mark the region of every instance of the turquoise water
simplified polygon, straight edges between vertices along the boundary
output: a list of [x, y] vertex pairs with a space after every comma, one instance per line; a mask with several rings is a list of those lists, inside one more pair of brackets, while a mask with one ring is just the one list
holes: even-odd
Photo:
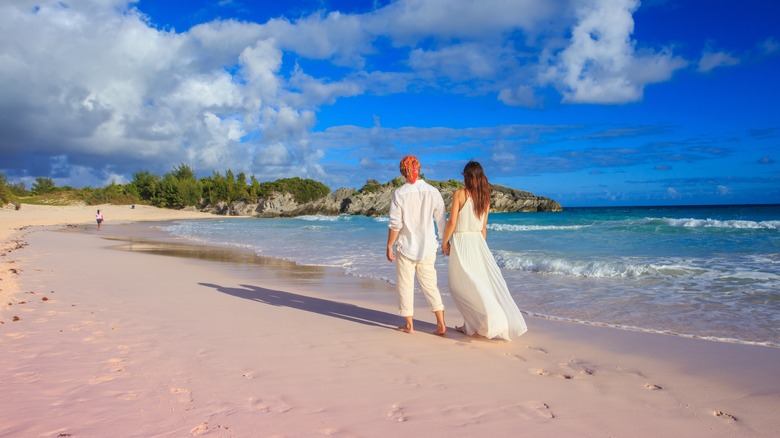
[[[570, 208], [558, 213], [516, 213], [490, 214], [487, 239], [519, 307], [530, 315], [727, 341], [780, 346], [780, 205], [748, 206]], [[373, 218], [359, 216], [303, 216], [298, 218], [176, 222], [166, 227], [169, 233], [207, 243], [247, 248], [260, 255], [291, 260], [301, 264], [339, 267], [347, 274], [394, 282], [394, 266], [385, 259], [387, 217]], [[440, 254], [436, 260], [443, 294], [448, 294], [446, 257]]]

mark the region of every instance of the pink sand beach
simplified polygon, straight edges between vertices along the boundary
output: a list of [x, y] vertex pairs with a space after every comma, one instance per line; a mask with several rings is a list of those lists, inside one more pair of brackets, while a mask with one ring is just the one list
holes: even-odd
[[[202, 213], [165, 210], [144, 206], [50, 207], [26, 205], [20, 210], [0, 209], [0, 437], [311, 437], [315, 436], [538, 437], [780, 437], [780, 349], [622, 330], [527, 317], [529, 332], [511, 343], [467, 337], [453, 330], [461, 318], [452, 302], [446, 302], [449, 330], [445, 337], [431, 335], [434, 319], [420, 294], [415, 334], [399, 333], [394, 287], [381, 281], [349, 277], [327, 268], [305, 267], [241, 252], [200, 246], [161, 234], [156, 221], [216, 217]], [[100, 207], [106, 219], [98, 233], [93, 214]]]

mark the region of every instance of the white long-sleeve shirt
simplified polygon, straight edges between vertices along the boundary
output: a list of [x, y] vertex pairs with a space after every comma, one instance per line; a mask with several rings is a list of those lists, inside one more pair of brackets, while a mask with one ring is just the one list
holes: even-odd
[[[439, 245], [437, 237], [442, 238], [446, 220], [446, 211], [443, 199], [439, 191], [422, 180], [417, 180], [414, 184], [406, 183], [393, 192], [390, 208], [389, 228], [399, 232], [398, 238], [396, 242], [396, 250], [407, 258], [414, 260], [421, 260], [436, 254]], [[434, 221], [438, 229], [434, 231]]]

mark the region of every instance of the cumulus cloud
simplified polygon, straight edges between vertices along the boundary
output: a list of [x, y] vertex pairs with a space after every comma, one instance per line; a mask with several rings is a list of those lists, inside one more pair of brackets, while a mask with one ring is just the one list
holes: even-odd
[[671, 53], [667, 48], [658, 52], [648, 49], [637, 50], [631, 36], [634, 26], [632, 13], [639, 7], [639, 0], [595, 0], [576, 3], [576, 22], [572, 29], [572, 36], [566, 47], [557, 55], [550, 57], [550, 67], [546, 73], [547, 80], [559, 89], [567, 102], [580, 103], [625, 103], [642, 99], [644, 87], [649, 84], [668, 80], [674, 71], [686, 66], [687, 62]]
[[[347, 97], [398, 93], [430, 87], [449, 93], [495, 95], [500, 104], [539, 107], [547, 90], [556, 89], [566, 103], [623, 103], [641, 99], [645, 85], [666, 80], [686, 63], [667, 49], [642, 48], [632, 37], [637, 0], [573, 2], [566, 0], [453, 0], [446, 2], [426, 0], [399, 0], [359, 15], [325, 10], [296, 19], [276, 18], [261, 24], [222, 18], [199, 24], [183, 32], [155, 27], [137, 8], [134, 0], [87, 0], [69, 3], [52, 0], [7, 2], [0, 6], [0, 120], [2, 167], [17, 177], [56, 174], [68, 184], [95, 184], [143, 169], [162, 172], [183, 161], [191, 164], [200, 175], [224, 168], [253, 173], [262, 178], [297, 175], [328, 177], [322, 159], [346, 147], [333, 140], [335, 134], [350, 136], [351, 145], [364, 138], [367, 149], [350, 157], [355, 165], [362, 163], [368, 168], [409, 141], [421, 144], [458, 144], [475, 149], [489, 141], [500, 145], [503, 133], [486, 140], [481, 130], [464, 131], [441, 129], [424, 130], [425, 138], [412, 137], [421, 131], [375, 127], [368, 131], [336, 128], [323, 135], [312, 135], [320, 108]], [[384, 49], [393, 53], [393, 61], [385, 60]]]

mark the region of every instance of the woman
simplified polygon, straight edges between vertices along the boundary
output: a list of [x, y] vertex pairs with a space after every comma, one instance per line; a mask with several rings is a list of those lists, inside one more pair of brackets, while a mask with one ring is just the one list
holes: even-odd
[[454, 191], [450, 216], [445, 228], [442, 251], [449, 256], [449, 283], [453, 298], [464, 319], [464, 326], [455, 328], [469, 335], [478, 334], [490, 339], [495, 338], [510, 340], [521, 335], [528, 330], [520, 311], [510, 295], [505, 281], [486, 243], [486, 229], [490, 204], [491, 189], [482, 167], [478, 162], [470, 161], [465, 167], [463, 172], [465, 188]]

